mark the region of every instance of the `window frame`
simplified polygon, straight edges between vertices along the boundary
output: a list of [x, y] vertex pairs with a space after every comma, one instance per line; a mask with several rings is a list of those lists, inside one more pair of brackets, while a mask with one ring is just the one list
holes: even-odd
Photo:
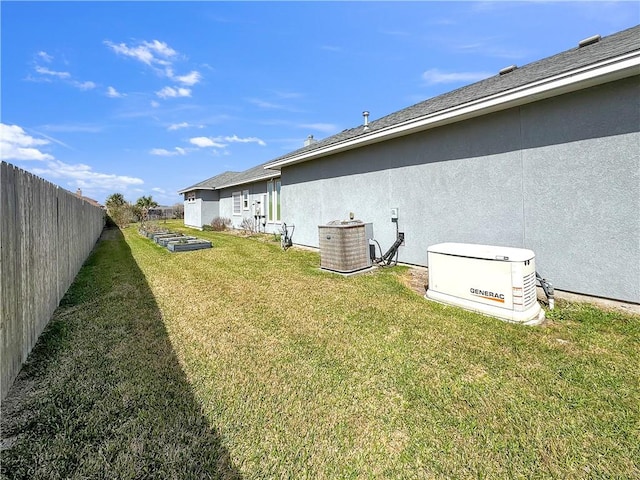
[[242, 193], [242, 210], [247, 211], [250, 209], [249, 194], [249, 190], [243, 190]]
[[281, 217], [281, 179], [270, 179], [267, 184], [267, 221], [270, 223], [274, 223], [278, 224], [282, 222]]
[[[232, 213], [234, 216], [237, 215], [242, 215], [242, 193], [241, 191], [237, 191], [232, 193]], [[237, 202], [236, 204], [236, 200], [237, 198]]]

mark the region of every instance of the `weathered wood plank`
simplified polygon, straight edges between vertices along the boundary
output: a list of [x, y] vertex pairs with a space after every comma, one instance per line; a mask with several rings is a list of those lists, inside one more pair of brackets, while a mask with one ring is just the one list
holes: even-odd
[[68, 191], [5, 162], [0, 162], [0, 343], [2, 350], [0, 365], [0, 397], [4, 399], [9, 388], [63, 296], [91, 251], [104, 226], [104, 212]]

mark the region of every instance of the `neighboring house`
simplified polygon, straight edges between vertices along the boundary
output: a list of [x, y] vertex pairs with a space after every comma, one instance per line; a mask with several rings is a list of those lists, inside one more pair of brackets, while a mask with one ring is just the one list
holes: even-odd
[[462, 242], [530, 248], [536, 253], [537, 269], [561, 290], [640, 303], [640, 26], [606, 37], [594, 37], [575, 48], [519, 68], [507, 68], [491, 78], [436, 97], [371, 122], [324, 139], [267, 163], [266, 168], [281, 170], [283, 221], [295, 225], [294, 243], [318, 247], [318, 226], [337, 219], [348, 219], [351, 211], [357, 219], [372, 223], [375, 237], [385, 250], [395, 239], [395, 224], [391, 222], [391, 208], [398, 208], [398, 230], [405, 233], [405, 245], [400, 248], [399, 261], [426, 266], [428, 246], [442, 242]]
[[[425, 101], [379, 119], [348, 130], [306, 146], [241, 174], [227, 173], [180, 191], [193, 202], [210, 195], [216, 215], [230, 215], [231, 207], [222, 207], [222, 200], [246, 189], [233, 179], [260, 168], [274, 180], [280, 171], [283, 222], [295, 225], [294, 244], [318, 247], [318, 225], [351, 217], [373, 224], [374, 237], [385, 251], [396, 239], [396, 225], [406, 238], [399, 252], [399, 262], [426, 266], [428, 246], [442, 242], [462, 242], [528, 248], [536, 253], [536, 268], [560, 290], [640, 303], [640, 25], [605, 38], [594, 37], [570, 50], [519, 68], [512, 66], [487, 79]], [[205, 219], [201, 213], [188, 222], [185, 202], [185, 224], [200, 227]], [[391, 209], [398, 209], [398, 224], [391, 222]], [[233, 177], [220, 182], [225, 175]]]
[[84, 196], [81, 189], [77, 188], [75, 195], [86, 201], [92, 205], [103, 209], [106, 210], [106, 207], [94, 199]]
[[242, 172], [232, 172], [228, 171], [181, 190], [177, 193], [184, 195], [184, 221], [185, 225], [200, 229], [205, 225], [211, 224], [212, 220], [218, 217], [227, 218], [231, 220], [233, 228], [241, 228], [244, 220], [248, 219], [253, 221], [260, 231], [269, 232], [279, 231], [281, 219], [280, 188], [280, 171], [266, 170], [262, 164]]

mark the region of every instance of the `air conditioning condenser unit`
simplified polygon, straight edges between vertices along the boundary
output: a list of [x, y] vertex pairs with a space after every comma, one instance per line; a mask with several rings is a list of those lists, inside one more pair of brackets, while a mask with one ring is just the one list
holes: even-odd
[[438, 302], [457, 306], [512, 322], [533, 325], [542, 323], [545, 317], [544, 312], [537, 301], [535, 255], [533, 251], [526, 249], [485, 245], [457, 243], [442, 243], [428, 247], [428, 260], [429, 284], [425, 297]]

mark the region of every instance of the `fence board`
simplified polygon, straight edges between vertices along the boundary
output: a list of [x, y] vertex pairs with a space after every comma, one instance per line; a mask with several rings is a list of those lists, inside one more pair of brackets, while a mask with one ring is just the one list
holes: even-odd
[[0, 302], [0, 397], [4, 399], [20, 369], [68, 288], [93, 248], [104, 226], [104, 213], [102, 209], [93, 205], [70, 192], [5, 162], [0, 162]]

